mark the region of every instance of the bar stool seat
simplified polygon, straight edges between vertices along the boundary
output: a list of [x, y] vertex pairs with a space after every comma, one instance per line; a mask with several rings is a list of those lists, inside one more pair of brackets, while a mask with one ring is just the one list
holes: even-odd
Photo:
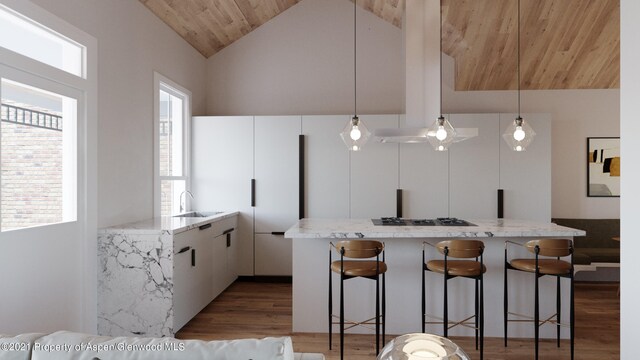
[[[477, 261], [455, 260], [447, 260], [446, 267], [447, 273], [452, 276], [460, 276], [464, 277], [471, 276], [478, 276], [486, 272], [486, 266]], [[431, 260], [426, 263], [427, 269], [433, 272], [444, 274], [445, 272], [445, 262], [442, 260]]]
[[348, 277], [374, 277], [380, 274], [386, 273], [387, 269], [387, 265], [383, 262], [371, 261], [344, 261], [343, 262], [337, 261], [332, 262], [331, 266], [331, 270], [339, 275], [341, 272], [341, 265], [344, 271], [344, 275]]
[[[562, 275], [569, 274], [572, 270], [571, 264], [563, 260], [551, 259], [538, 259], [538, 270], [540, 274], [549, 275]], [[513, 259], [510, 263], [512, 267], [518, 270], [528, 272], [535, 273], [536, 269], [536, 259]]]

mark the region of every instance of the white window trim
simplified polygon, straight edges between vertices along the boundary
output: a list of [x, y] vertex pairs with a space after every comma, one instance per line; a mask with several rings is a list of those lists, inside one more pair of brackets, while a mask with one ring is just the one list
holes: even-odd
[[[161, 180], [185, 180], [185, 189], [190, 191], [191, 187], [190, 164], [190, 141], [192, 98], [192, 92], [159, 73], [154, 70], [154, 172], [154, 217], [161, 217]], [[160, 162], [159, 164], [160, 150], [159, 138], [160, 128], [160, 104], [159, 93], [161, 89], [161, 83], [163, 90], [167, 91], [173, 95], [182, 98], [184, 103], [183, 124], [183, 176], [160, 176]], [[185, 208], [189, 209], [189, 204], [190, 200], [185, 195]]]
[[[85, 72], [83, 78], [0, 47], [0, 60], [5, 65], [71, 87], [83, 92], [84, 108], [78, 108], [77, 118], [85, 121], [79, 121], [78, 134], [78, 175], [81, 180], [77, 185], [78, 197], [77, 221], [80, 227], [78, 240], [82, 257], [83, 284], [82, 327], [84, 332], [95, 333], [97, 329], [97, 208], [97, 151], [98, 133], [97, 129], [98, 117], [98, 45], [97, 39], [27, 0], [0, 0], [2, 4], [63, 35], [85, 47], [84, 62], [83, 67]], [[34, 237], [46, 237], [51, 228], [44, 226], [0, 234], [0, 238], [8, 236], [20, 237], [19, 242], [26, 241]], [[66, 226], [65, 223], [52, 226]]]

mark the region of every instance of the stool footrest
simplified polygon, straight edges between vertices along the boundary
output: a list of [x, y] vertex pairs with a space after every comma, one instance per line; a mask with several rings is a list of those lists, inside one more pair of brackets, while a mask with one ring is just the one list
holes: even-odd
[[[480, 329], [474, 325], [476, 324], [467, 322], [475, 318], [475, 315], [472, 315], [460, 321], [448, 321], [448, 329], [450, 329], [458, 325], [476, 330]], [[426, 318], [427, 317], [432, 319], [441, 320], [437, 322], [429, 321], [425, 322], [425, 324], [433, 325], [436, 324], [442, 324], [444, 323], [444, 319], [439, 317], [428, 314], [425, 314]]]
[[[546, 319], [537, 321], [539, 322], [538, 326], [544, 325], [546, 323], [553, 324], [551, 325], [556, 325], [569, 328], [570, 324], [561, 323], [554, 319], [552, 319], [558, 315], [554, 314], [549, 317]], [[508, 312], [508, 316], [509, 315], [517, 316], [525, 319], [507, 319], [508, 322], [535, 322], [534, 318], [528, 315], [520, 314], [518, 313]]]

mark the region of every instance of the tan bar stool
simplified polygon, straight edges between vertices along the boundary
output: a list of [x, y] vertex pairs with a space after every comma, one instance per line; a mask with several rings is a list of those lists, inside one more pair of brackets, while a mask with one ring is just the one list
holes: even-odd
[[[344, 331], [357, 326], [366, 326], [375, 324], [376, 340], [376, 354], [379, 353], [380, 345], [379, 340], [380, 328], [382, 324], [382, 341], [385, 342], [385, 314], [386, 310], [385, 289], [385, 282], [384, 278], [387, 268], [384, 259], [384, 244], [378, 241], [368, 240], [348, 240], [335, 243], [330, 243], [329, 260], [329, 299], [328, 303], [329, 313], [329, 350], [332, 345], [332, 327], [335, 323], [340, 325], [340, 358], [343, 359], [344, 349]], [[376, 280], [376, 317], [359, 322], [353, 321], [345, 321], [344, 314], [344, 281], [359, 277]], [[332, 273], [340, 274], [340, 316], [333, 315]], [[332, 261], [332, 247], [340, 254], [340, 260]], [[382, 315], [380, 311], [380, 278], [382, 278]], [[339, 321], [333, 322], [337, 316]], [[361, 259], [359, 260], [346, 260], [348, 259]], [[348, 326], [345, 330], [345, 322]]]
[[[483, 359], [484, 320], [483, 275], [486, 271], [483, 261], [484, 242], [476, 240], [446, 240], [433, 245], [427, 242], [423, 243], [422, 299], [422, 332], [425, 333], [425, 324], [443, 324], [443, 336], [448, 338], [448, 329], [459, 325], [475, 329], [476, 341], [476, 349], [478, 349], [478, 336], [479, 338], [480, 359]], [[463, 320], [450, 323], [448, 316], [448, 280], [456, 277], [461, 277], [475, 280], [475, 314]], [[444, 300], [443, 319], [426, 314], [426, 296], [425, 271], [430, 271], [444, 275]], [[442, 260], [431, 260], [426, 263], [425, 245], [433, 246], [444, 256]], [[426, 321], [426, 317], [442, 320], [436, 322]], [[451, 258], [458, 259], [468, 259], [475, 258], [475, 260], [451, 260]], [[468, 322], [473, 318], [473, 323]]]
[[[575, 326], [574, 311], [573, 242], [568, 239], [540, 239], [528, 241], [525, 245], [510, 241], [505, 242], [504, 298], [504, 343], [507, 347], [507, 325], [509, 321], [532, 321], [535, 325], [535, 359], [538, 360], [539, 346], [539, 327], [546, 323], [556, 324], [557, 330], [557, 346], [560, 347], [560, 328], [567, 325], [561, 323], [561, 317], [560, 278], [570, 278], [570, 325], [571, 359], [574, 360], [574, 330]], [[507, 282], [508, 270], [524, 271], [535, 274], [535, 294], [534, 317], [508, 312], [508, 287]], [[539, 308], [539, 278], [546, 275], [557, 277], [556, 294], [556, 313], [545, 320], [540, 321]], [[523, 246], [530, 252], [535, 254], [535, 258], [521, 258], [508, 260], [507, 248], [508, 244]], [[526, 319], [509, 319], [509, 315]], [[571, 257], [569, 261], [559, 259], [567, 256]]]

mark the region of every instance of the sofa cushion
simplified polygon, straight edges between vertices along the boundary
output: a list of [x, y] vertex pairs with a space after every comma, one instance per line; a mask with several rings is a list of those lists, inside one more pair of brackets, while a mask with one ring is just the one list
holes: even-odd
[[97, 336], [70, 332], [62, 331], [41, 337], [34, 342], [32, 360], [91, 360], [97, 358], [102, 360], [139, 359], [155, 359], [159, 360], [180, 359], [252, 360], [294, 360], [292, 345], [290, 337], [220, 341], [182, 340], [171, 338], [149, 338]]
[[36, 340], [45, 335], [41, 333], [29, 333], [15, 336], [0, 334], [0, 358], [4, 360], [26, 360], [30, 359], [31, 351]]

